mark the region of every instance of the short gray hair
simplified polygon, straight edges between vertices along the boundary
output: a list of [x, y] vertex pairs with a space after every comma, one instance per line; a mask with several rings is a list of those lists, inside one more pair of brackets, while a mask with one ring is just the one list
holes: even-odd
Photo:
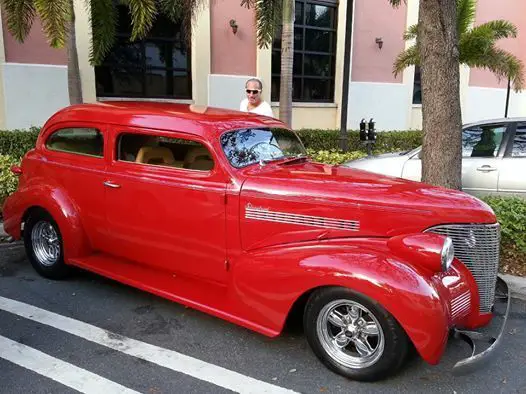
[[257, 82], [259, 85], [259, 89], [261, 89], [262, 91], [263, 86], [261, 80], [257, 78], [251, 78], [247, 80], [245, 84], [245, 88], [247, 86], [249, 82]]

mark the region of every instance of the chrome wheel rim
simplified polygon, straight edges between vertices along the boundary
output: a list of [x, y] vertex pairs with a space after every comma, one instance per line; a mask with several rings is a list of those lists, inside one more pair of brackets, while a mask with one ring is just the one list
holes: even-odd
[[41, 221], [36, 223], [32, 229], [31, 236], [32, 247], [35, 257], [41, 265], [49, 267], [55, 264], [59, 260], [61, 249], [60, 242], [55, 228], [47, 221]]
[[385, 343], [384, 333], [376, 317], [364, 306], [356, 302], [342, 299], [330, 302], [320, 311], [317, 321], [317, 334], [323, 348], [332, 359], [343, 366], [354, 369], [363, 369], [375, 364], [383, 354]]

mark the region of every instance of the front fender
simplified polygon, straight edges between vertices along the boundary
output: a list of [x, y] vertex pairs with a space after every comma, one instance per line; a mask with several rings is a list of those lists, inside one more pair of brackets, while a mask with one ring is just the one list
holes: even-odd
[[83, 228], [78, 209], [72, 200], [61, 188], [44, 185], [41, 183], [34, 182], [18, 190], [6, 200], [4, 207], [4, 211], [6, 227], [6, 231], [16, 239], [21, 237], [20, 227], [25, 216], [33, 209], [41, 208], [47, 211], [57, 223], [63, 239], [64, 247], [64, 256], [66, 260], [77, 257], [83, 256], [90, 253], [90, 246]]
[[268, 248], [250, 252], [238, 261], [233, 268], [233, 287], [241, 306], [252, 319], [259, 324], [279, 333], [283, 328], [286, 318], [294, 303], [299, 297], [313, 289], [329, 286], [340, 286], [349, 288], [359, 292], [377, 302], [393, 315], [403, 328], [424, 360], [432, 364], [438, 363], [447, 342], [449, 326], [447, 305], [441, 298], [430, 277], [403, 261], [390, 255], [385, 240], [347, 240], [344, 245], [327, 242]]

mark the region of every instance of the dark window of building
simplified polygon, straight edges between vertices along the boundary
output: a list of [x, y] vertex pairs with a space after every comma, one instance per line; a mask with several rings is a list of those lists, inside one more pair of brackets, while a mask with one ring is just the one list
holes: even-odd
[[415, 66], [414, 80], [413, 95], [413, 104], [422, 104], [421, 83], [421, 74], [419, 66]]
[[[295, 4], [294, 45], [293, 76], [293, 88], [292, 97], [293, 101], [310, 102], [334, 102], [334, 94], [337, 26], [337, 0], [332, 0], [297, 0]], [[276, 32], [273, 42], [272, 55], [272, 78], [271, 101], [279, 101], [280, 89], [281, 57], [281, 27]]]
[[127, 6], [117, 4], [118, 21], [116, 41], [112, 49], [100, 66], [95, 67], [97, 96], [108, 97], [164, 98], [181, 99], [192, 99], [191, 61], [190, 50], [184, 37], [182, 24], [175, 24], [170, 20], [162, 15], [158, 16], [146, 39], [130, 42], [131, 30], [131, 21]]

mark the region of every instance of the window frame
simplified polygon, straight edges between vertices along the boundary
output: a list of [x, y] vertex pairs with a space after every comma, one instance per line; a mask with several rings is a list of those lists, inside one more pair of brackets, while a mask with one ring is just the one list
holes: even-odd
[[463, 143], [463, 135], [466, 130], [479, 127], [480, 128], [492, 127], [495, 128], [504, 128], [502, 139], [499, 146], [496, 150], [496, 156], [490, 156], [485, 157], [481, 156], [479, 157], [465, 156], [463, 154], [463, 146], [461, 159], [495, 159], [502, 158], [508, 148], [509, 142], [509, 138], [512, 126], [512, 124], [502, 121], [504, 122], [479, 123], [467, 125], [467, 126], [462, 128], [462, 145]]
[[[293, 57], [297, 55], [301, 55], [301, 74], [295, 74], [293, 65], [292, 81], [294, 87], [294, 80], [300, 79], [301, 86], [300, 97], [298, 100], [293, 98], [293, 102], [304, 103], [334, 103], [335, 97], [337, 48], [338, 28], [338, 18], [339, 0], [295, 0], [295, 3], [301, 3], [303, 8], [302, 19], [301, 23], [295, 20], [293, 28], [293, 37], [295, 40], [294, 33], [297, 29], [301, 29], [302, 33], [302, 49], [295, 47]], [[320, 27], [307, 24], [307, 5], [318, 5], [333, 8], [333, 16], [332, 27]], [[305, 75], [305, 55], [316, 55], [328, 57], [329, 61], [329, 76]], [[330, 44], [327, 52], [313, 51], [306, 49], [306, 34], [307, 30], [329, 32], [330, 36], [329, 40]], [[329, 98], [325, 99], [305, 99], [305, 80], [313, 81], [320, 80], [329, 82]], [[276, 48], [273, 42], [271, 47], [271, 65], [275, 54], [281, 54], [281, 35], [279, 35], [280, 47]], [[271, 102], [279, 102], [279, 89], [274, 93], [271, 88]], [[275, 78], [279, 79], [281, 75], [281, 70], [277, 73], [273, 73], [271, 68], [271, 87]], [[282, 32], [280, 27], [277, 32]], [[276, 35], [273, 39], [273, 41], [277, 39]]]
[[[210, 177], [219, 173], [220, 165], [214, 150], [206, 141], [193, 134], [181, 132], [176, 132], [157, 130], [144, 130], [132, 127], [115, 127], [113, 133], [111, 155], [111, 166], [116, 167], [123, 166], [131, 166], [143, 169], [150, 173], [162, 173], [166, 171], [172, 175], [174, 171], [180, 174], [189, 177], [195, 176], [198, 177]], [[208, 170], [204, 170], [192, 169], [180, 167], [164, 165], [154, 165], [146, 163], [138, 163], [134, 161], [120, 160], [119, 156], [121, 136], [127, 134], [133, 134], [161, 138], [167, 138], [185, 140], [196, 143], [207, 149], [209, 154], [213, 161], [214, 165], [212, 169]]]
[[[97, 97], [119, 98], [142, 99], [193, 100], [192, 61], [192, 50], [191, 45], [187, 45], [183, 33], [185, 29], [182, 22], [178, 28], [180, 38], [172, 37], [153, 36], [153, 26], [148, 35], [143, 39], [130, 42], [131, 32], [117, 31], [115, 34], [115, 42], [107, 56], [99, 65], [95, 66], [95, 87]], [[98, 85], [97, 71], [106, 68], [111, 72], [119, 69], [124, 70], [126, 74], [133, 73], [140, 74], [141, 92], [137, 94], [131, 93], [111, 93], [99, 91]], [[186, 68], [174, 67], [168, 67], [165, 59], [165, 67], [147, 65], [147, 54], [146, 49], [148, 44], [154, 44], [161, 43], [162, 45], [171, 44], [172, 50], [172, 59], [175, 48], [183, 47], [186, 52]], [[113, 61], [108, 61], [112, 51], [116, 49], [119, 41], [123, 41], [129, 45], [138, 45], [140, 49], [141, 59], [139, 64], [132, 65], [131, 63], [123, 66]], [[162, 95], [156, 94], [148, 94], [148, 77], [152, 71], [165, 71], [164, 84], [165, 92], [171, 85], [172, 95], [166, 94]], [[176, 95], [174, 89], [174, 80], [176, 72], [182, 72], [186, 73], [186, 81], [188, 94], [184, 96]], [[126, 7], [123, 5], [115, 5], [115, 11], [118, 18], [119, 7]], [[172, 22], [167, 19], [168, 23], [174, 23]], [[157, 19], [154, 24], [159, 22]]]
[[517, 132], [520, 126], [526, 127], [526, 120], [519, 120], [515, 122], [514, 122], [512, 126], [510, 126], [506, 149], [504, 155], [505, 158], [516, 159], [522, 159], [526, 158], [526, 156], [520, 157], [522, 156], [512, 156], [514, 143]]
[[[107, 134], [104, 129], [95, 125], [90, 125], [86, 124], [79, 124], [57, 125], [50, 131], [45, 135], [41, 145], [43, 149], [47, 152], [57, 153], [63, 155], [67, 155], [73, 157], [79, 157], [90, 158], [105, 161], [105, 156], [107, 141]], [[98, 132], [102, 137], [102, 151], [101, 155], [95, 155], [81, 152], [56, 149], [50, 148], [48, 144], [50, 139], [55, 135], [65, 130], [70, 130], [73, 129], [90, 129]]]

